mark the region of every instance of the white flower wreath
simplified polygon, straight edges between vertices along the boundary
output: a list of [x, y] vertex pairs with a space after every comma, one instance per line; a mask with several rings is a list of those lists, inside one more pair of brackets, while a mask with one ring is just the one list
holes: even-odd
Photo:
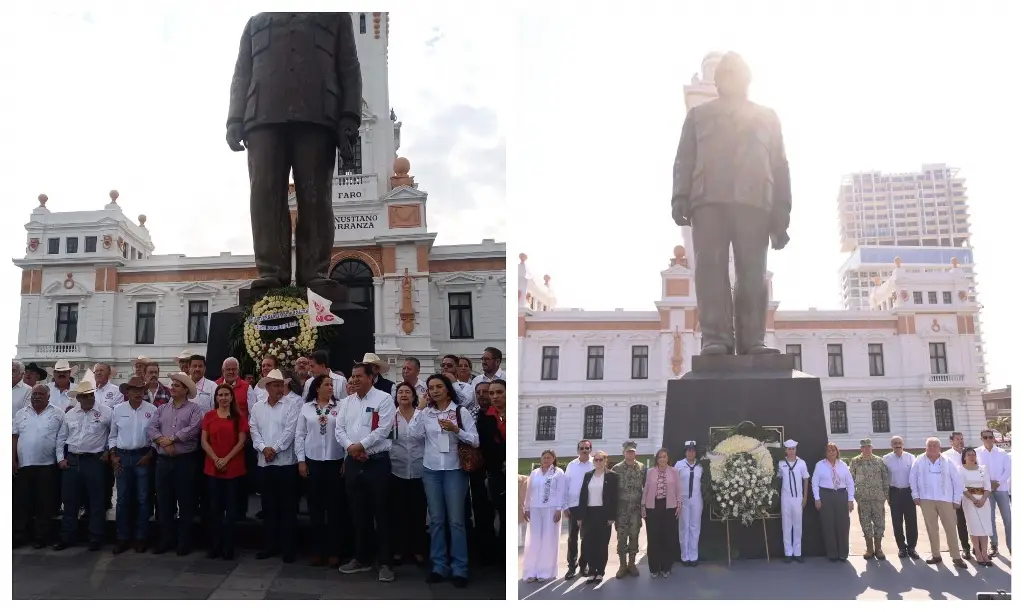
[[[255, 362], [268, 355], [274, 355], [283, 365], [290, 366], [300, 354], [308, 353], [314, 350], [317, 338], [317, 330], [309, 326], [308, 305], [304, 299], [282, 296], [277, 296], [268, 294], [253, 305], [250, 316], [245, 320], [243, 328], [244, 344], [249, 355]], [[260, 324], [264, 321], [272, 321], [276, 318], [283, 318], [294, 316], [297, 323], [290, 326], [298, 332], [289, 338], [279, 338], [269, 342], [264, 342], [260, 335], [261, 328], [268, 327]]]
[[728, 455], [722, 463], [719, 478], [712, 477], [713, 498], [719, 513], [725, 520], [740, 520], [743, 525], [748, 526], [754, 521], [768, 516], [770, 506], [778, 493], [774, 486], [774, 473], [770, 466], [767, 470], [761, 461], [749, 453], [741, 451]]

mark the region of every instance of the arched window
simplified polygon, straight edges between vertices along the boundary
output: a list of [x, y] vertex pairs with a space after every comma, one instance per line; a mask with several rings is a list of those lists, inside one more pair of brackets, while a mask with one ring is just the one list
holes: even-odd
[[837, 400], [829, 403], [830, 423], [830, 433], [835, 434], [844, 434], [848, 433], [847, 407], [846, 402]]
[[556, 436], [556, 431], [557, 409], [552, 406], [543, 406], [538, 409], [537, 418], [536, 441], [554, 441]]
[[603, 408], [595, 405], [585, 407], [583, 439], [603, 439]]
[[649, 410], [647, 406], [643, 405], [635, 405], [630, 407], [629, 438], [647, 438], [649, 435]]
[[938, 431], [954, 431], [955, 427], [953, 415], [953, 409], [952, 402], [947, 399], [936, 399], [934, 402], [934, 410], [936, 429]]
[[890, 433], [889, 407], [887, 402], [883, 400], [874, 400], [871, 405], [872, 427], [873, 433]]
[[369, 308], [373, 307], [373, 272], [367, 264], [357, 259], [345, 259], [338, 263], [330, 273], [330, 277], [348, 288], [350, 302]]

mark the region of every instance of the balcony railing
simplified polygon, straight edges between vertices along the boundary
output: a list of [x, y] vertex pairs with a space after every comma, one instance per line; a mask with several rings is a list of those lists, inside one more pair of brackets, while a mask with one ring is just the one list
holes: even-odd
[[352, 203], [374, 201], [378, 198], [377, 174], [361, 174], [357, 175], [334, 176], [332, 190], [334, 203]]
[[965, 380], [965, 374], [929, 374], [925, 376], [925, 383], [944, 385], [952, 385], [963, 384]]
[[84, 356], [86, 349], [85, 345], [81, 343], [54, 343], [50, 344], [46, 344], [30, 345], [34, 352], [34, 357], [39, 358], [64, 358], [64, 359]]

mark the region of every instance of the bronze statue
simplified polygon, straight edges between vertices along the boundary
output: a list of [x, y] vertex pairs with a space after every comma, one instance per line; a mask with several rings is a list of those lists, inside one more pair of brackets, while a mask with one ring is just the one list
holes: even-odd
[[[714, 78], [719, 97], [689, 110], [684, 123], [674, 167], [672, 217], [679, 226], [692, 225], [696, 264], [695, 285], [702, 339], [702, 355], [779, 353], [765, 344], [768, 289], [765, 276], [768, 246], [778, 250], [787, 245], [792, 197], [789, 167], [783, 143], [780, 121], [773, 110], [748, 101], [747, 93], [751, 77], [749, 68], [740, 56], [730, 51], [720, 61]], [[736, 285], [733, 293], [729, 276], [730, 244], [735, 257]]]
[[350, 13], [259, 13], [248, 20], [243, 32], [231, 86], [226, 140], [233, 151], [247, 150], [250, 185], [250, 208], [255, 258], [259, 278], [252, 283], [252, 288], [275, 288], [291, 284], [291, 221], [287, 204], [290, 169], [293, 173], [298, 211], [295, 230], [296, 284], [316, 290], [336, 285], [327, 275], [334, 238], [332, 180], [338, 150], [343, 160], [351, 162], [361, 120], [362, 81]]

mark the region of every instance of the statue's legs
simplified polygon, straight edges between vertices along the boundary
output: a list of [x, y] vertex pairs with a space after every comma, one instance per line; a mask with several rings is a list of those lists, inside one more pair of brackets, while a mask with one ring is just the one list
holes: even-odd
[[766, 277], [767, 254], [769, 243], [769, 214], [763, 210], [744, 205], [730, 204], [728, 208], [732, 222], [731, 234], [736, 275], [734, 298], [735, 306], [736, 354], [778, 352], [764, 349], [768, 294]]
[[316, 289], [318, 285], [328, 284], [326, 280], [335, 233], [332, 200], [332, 179], [337, 148], [335, 137], [331, 132], [319, 126], [299, 124], [292, 127], [291, 158], [295, 183], [298, 215], [295, 232], [296, 266], [296, 285]]
[[253, 235], [255, 260], [259, 278], [252, 283], [253, 288], [287, 286], [291, 281], [291, 222], [287, 204], [289, 171], [289, 130], [287, 126], [264, 126], [249, 132], [246, 137], [250, 183], [250, 210]]
[[733, 301], [729, 275], [730, 236], [733, 219], [727, 206], [720, 204], [706, 204], [695, 209], [691, 222], [694, 246], [696, 256], [695, 285], [702, 339], [702, 353], [732, 353], [734, 345], [733, 324]]

